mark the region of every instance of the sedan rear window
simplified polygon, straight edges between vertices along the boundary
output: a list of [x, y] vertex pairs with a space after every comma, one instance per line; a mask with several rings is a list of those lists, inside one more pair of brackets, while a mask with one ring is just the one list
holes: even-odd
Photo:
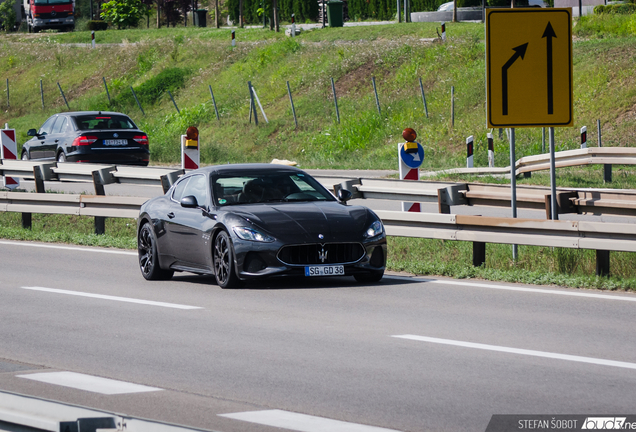
[[120, 129], [137, 129], [136, 125], [132, 122], [132, 120], [126, 116], [120, 115], [83, 115], [75, 118], [75, 122], [79, 130], [97, 130]]

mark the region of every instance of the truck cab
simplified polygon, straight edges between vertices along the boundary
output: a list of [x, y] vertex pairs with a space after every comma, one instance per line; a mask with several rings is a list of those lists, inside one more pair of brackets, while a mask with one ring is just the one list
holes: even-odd
[[28, 31], [36, 33], [41, 30], [46, 29], [57, 29], [61, 31], [73, 31], [75, 24], [74, 18], [75, 4], [75, 0], [24, 0], [23, 4]]

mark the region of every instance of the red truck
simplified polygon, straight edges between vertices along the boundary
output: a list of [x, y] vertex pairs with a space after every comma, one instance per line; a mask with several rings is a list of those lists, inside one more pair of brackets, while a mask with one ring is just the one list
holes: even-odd
[[24, 0], [23, 4], [25, 18], [29, 33], [36, 33], [41, 30], [46, 29], [57, 29], [61, 31], [72, 31], [75, 26], [75, 21], [74, 17], [75, 9], [75, 0]]

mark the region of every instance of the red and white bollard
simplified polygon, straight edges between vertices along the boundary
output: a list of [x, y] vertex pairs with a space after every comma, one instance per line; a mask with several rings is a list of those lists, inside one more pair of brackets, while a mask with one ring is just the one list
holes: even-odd
[[466, 140], [467, 154], [467, 168], [473, 168], [474, 166], [473, 156], [474, 152], [474, 148], [473, 144], [474, 140], [473, 136], [469, 136]]
[[195, 170], [199, 168], [200, 164], [199, 137], [198, 131], [196, 127], [189, 127], [186, 132], [186, 135], [181, 136], [182, 163], [181, 165], [182, 169]]
[[291, 37], [295, 37], [295, 32], [296, 34], [295, 27], [295, 14], [292, 14], [291, 17], [291, 22], [292, 20], [291, 27]]
[[93, 48], [97, 47], [96, 46], [95, 41], [95, 31], [92, 31], [91, 33], [92, 43], [91, 41], [92, 47]]
[[[4, 129], [0, 131], [0, 159], [15, 160], [17, 159], [17, 146], [15, 130], [8, 128], [7, 124]], [[19, 179], [11, 177], [3, 176], [3, 186], [12, 190], [19, 186]]]
[[586, 126], [583, 126], [580, 131], [581, 135], [581, 143], [580, 148], [583, 149], [587, 148], [587, 130]]
[[[401, 180], [419, 180], [419, 169], [424, 159], [424, 152], [423, 148], [419, 143], [415, 142], [416, 134], [412, 128], [406, 128], [403, 132], [403, 136], [406, 142], [398, 144], [399, 174]], [[421, 208], [420, 203], [402, 202], [402, 211], [413, 212], [421, 212]]]
[[235, 30], [232, 30], [231, 37], [231, 46], [234, 47], [236, 46], [235, 35]]
[[487, 135], [488, 149], [488, 165], [491, 169], [495, 166], [494, 161], [494, 148], [493, 137], [492, 133], [488, 133]]

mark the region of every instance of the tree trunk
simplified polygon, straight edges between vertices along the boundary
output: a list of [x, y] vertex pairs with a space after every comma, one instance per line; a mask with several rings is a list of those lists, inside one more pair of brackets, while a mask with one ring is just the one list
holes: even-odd
[[279, 26], [278, 7], [277, 4], [277, 0], [273, 0], [273, 10], [274, 22], [275, 32], [279, 32], [280, 31]]
[[453, 9], [452, 22], [457, 22], [457, 0], [453, 0]]
[[219, 20], [219, 4], [218, 0], [215, 0], [215, 27], [218, 28], [220, 27]]
[[244, 27], [243, 22], [244, 21], [243, 14], [243, 0], [239, 0], [239, 27], [242, 28]]
[[161, 13], [161, 6], [158, 0], [157, 5], [157, 29], [161, 28], [161, 23], [160, 19]]

